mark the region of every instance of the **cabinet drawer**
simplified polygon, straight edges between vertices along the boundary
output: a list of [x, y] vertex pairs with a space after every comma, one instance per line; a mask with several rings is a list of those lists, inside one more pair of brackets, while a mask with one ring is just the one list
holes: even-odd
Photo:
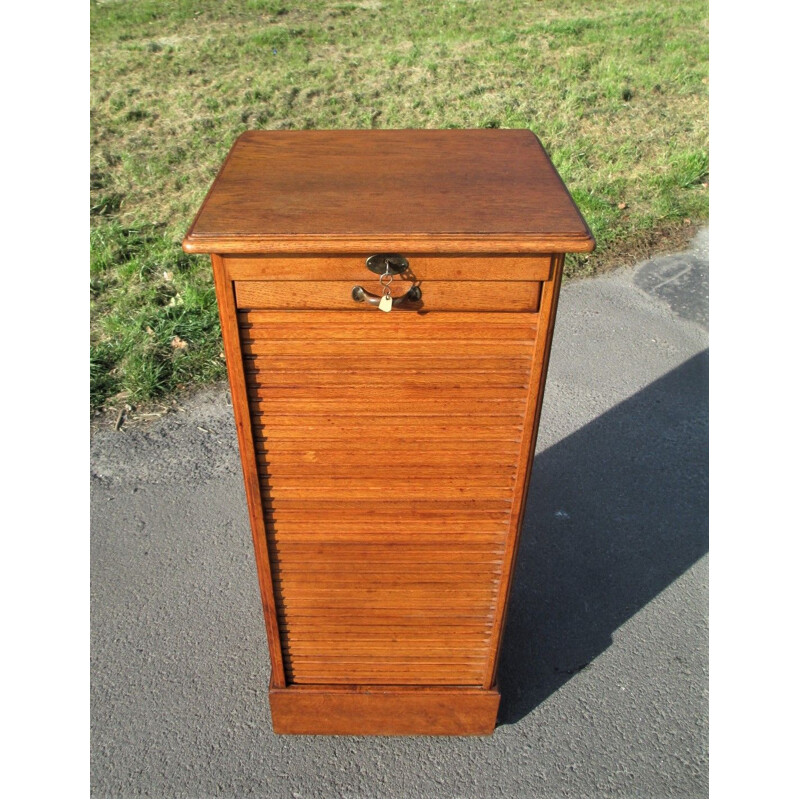
[[[542, 283], [537, 281], [473, 281], [469, 280], [447, 281], [424, 280], [413, 282], [396, 278], [392, 285], [392, 294], [396, 298], [404, 294], [415, 284], [421, 291], [421, 300], [413, 302], [409, 301], [395, 307], [394, 311], [527, 311], [538, 312]], [[237, 309], [266, 309], [337, 310], [378, 312], [374, 306], [352, 299], [353, 288], [356, 284], [372, 295], [380, 296], [383, 290], [378, 280], [361, 280], [357, 284], [354, 280], [344, 281], [233, 281]]]
[[[552, 258], [548, 255], [484, 254], [440, 255], [402, 253], [407, 257], [410, 275], [417, 280], [546, 281], [552, 276]], [[225, 256], [224, 260], [227, 272], [231, 279], [244, 281], [257, 280], [261, 281], [310, 280], [318, 281], [341, 280], [360, 282], [371, 278], [372, 274], [366, 269], [366, 260], [371, 253], [349, 255], [323, 256], [290, 255]]]

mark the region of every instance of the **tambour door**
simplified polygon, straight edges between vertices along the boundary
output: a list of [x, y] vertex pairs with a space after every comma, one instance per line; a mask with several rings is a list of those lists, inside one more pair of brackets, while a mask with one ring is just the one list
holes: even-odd
[[[394, 310], [389, 313], [350, 304], [340, 311], [305, 310], [301, 283], [283, 298], [299, 297], [300, 309], [271, 309], [277, 282], [249, 282], [244, 289], [233, 280], [230, 287], [258, 492], [258, 506], [267, 552], [279, 660], [287, 686], [352, 684], [491, 687], [522, 498], [541, 362], [537, 355], [540, 314], [529, 311]], [[507, 298], [533, 295], [520, 281], [506, 289]], [[341, 290], [337, 281], [321, 281], [317, 296]], [[534, 302], [537, 309], [542, 284], [536, 284]]]

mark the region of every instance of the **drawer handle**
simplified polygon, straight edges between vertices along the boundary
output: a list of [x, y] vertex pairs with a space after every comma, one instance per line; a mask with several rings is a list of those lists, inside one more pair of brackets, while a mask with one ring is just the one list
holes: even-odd
[[[362, 287], [357, 285], [353, 287], [351, 295], [356, 302], [365, 302], [371, 305], [378, 306], [381, 300], [381, 296], [368, 292]], [[393, 308], [405, 302], [416, 302], [420, 300], [422, 296], [421, 289], [417, 286], [412, 286], [406, 293], [400, 296], [392, 298], [392, 306]]]

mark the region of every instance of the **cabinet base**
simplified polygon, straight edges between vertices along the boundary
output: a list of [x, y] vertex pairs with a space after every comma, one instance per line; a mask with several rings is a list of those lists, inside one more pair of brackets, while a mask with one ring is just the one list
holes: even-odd
[[276, 734], [373, 735], [490, 735], [495, 727], [500, 697], [496, 688], [487, 690], [462, 687], [341, 686], [293, 686], [288, 688], [270, 687], [269, 695], [273, 729]]

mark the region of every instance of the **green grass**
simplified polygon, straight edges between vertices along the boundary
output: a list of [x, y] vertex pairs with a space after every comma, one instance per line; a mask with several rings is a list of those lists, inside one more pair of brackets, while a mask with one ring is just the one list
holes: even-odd
[[708, 11], [706, 2], [566, 0], [393, 0], [354, 2], [255, 0], [108, 0], [91, 4], [91, 303], [92, 407], [112, 406], [117, 395], [141, 401], [224, 376], [224, 367], [209, 261], [181, 253], [180, 241], [232, 141], [245, 129], [366, 128], [530, 128], [540, 137], [594, 233], [599, 246], [593, 255], [567, 258], [567, 275], [588, 275], [646, 252], [686, 224], [708, 219]]

